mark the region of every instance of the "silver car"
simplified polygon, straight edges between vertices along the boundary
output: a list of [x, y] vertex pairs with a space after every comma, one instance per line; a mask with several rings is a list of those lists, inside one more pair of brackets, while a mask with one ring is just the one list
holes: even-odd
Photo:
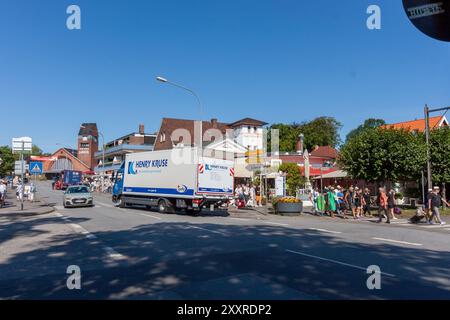
[[92, 206], [94, 205], [92, 193], [90, 192], [88, 187], [84, 185], [77, 185], [68, 187], [64, 193], [63, 200], [63, 204], [64, 208], [71, 207], [81, 207]]

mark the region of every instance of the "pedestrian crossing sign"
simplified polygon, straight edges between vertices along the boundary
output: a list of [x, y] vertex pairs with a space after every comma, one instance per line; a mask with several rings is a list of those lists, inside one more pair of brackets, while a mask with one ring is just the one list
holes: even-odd
[[42, 162], [30, 162], [29, 166], [29, 170], [30, 174], [34, 174], [39, 175], [43, 173], [43, 166]]

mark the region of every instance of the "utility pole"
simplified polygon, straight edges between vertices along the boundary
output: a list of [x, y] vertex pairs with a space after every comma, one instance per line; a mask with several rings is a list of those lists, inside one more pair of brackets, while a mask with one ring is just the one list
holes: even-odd
[[430, 127], [429, 120], [429, 115], [430, 111], [428, 105], [425, 105], [424, 111], [425, 115], [425, 133], [426, 143], [427, 163], [427, 181], [428, 189], [432, 188], [432, 177], [431, 170], [430, 151], [429, 140], [430, 130], [429, 125]]
[[[429, 117], [430, 113], [450, 110], [450, 107], [446, 107], [434, 109], [429, 109], [428, 105], [425, 105], [424, 111], [425, 115], [425, 135], [426, 139], [427, 157], [427, 181], [428, 189], [433, 188], [432, 181], [432, 176], [431, 161], [430, 157], [431, 155], [429, 139], [430, 141], [430, 126]], [[444, 185], [443, 191], [444, 193], [444, 199], [445, 197], [445, 183]]]

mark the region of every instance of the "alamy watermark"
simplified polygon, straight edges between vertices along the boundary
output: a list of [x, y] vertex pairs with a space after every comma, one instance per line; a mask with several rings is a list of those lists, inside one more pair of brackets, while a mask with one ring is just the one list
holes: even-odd
[[77, 265], [70, 265], [69, 267], [68, 265], [66, 272], [69, 276], [67, 279], [66, 284], [68, 289], [71, 290], [81, 290], [81, 270], [79, 266]]
[[366, 271], [369, 276], [366, 282], [366, 285], [369, 290], [381, 290], [381, 270], [379, 266], [375, 265], [370, 265], [372, 266], [367, 267], [367, 271]]

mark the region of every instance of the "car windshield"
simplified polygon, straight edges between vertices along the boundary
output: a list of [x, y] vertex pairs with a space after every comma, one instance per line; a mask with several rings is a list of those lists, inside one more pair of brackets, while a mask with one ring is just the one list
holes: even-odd
[[79, 186], [75, 187], [72, 187], [68, 188], [66, 193], [70, 194], [81, 193], [87, 193], [89, 192], [87, 187], [83, 186]]

